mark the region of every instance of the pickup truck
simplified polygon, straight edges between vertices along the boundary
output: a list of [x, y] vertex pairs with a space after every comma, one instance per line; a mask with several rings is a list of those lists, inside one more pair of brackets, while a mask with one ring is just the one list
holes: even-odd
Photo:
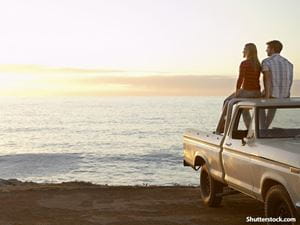
[[275, 218], [292, 218], [292, 224], [300, 223], [300, 177], [300, 98], [276, 99], [247, 99], [233, 99], [229, 104], [226, 119], [224, 133], [218, 134], [215, 132], [205, 132], [194, 129], [187, 129], [184, 134], [183, 138], [184, 158], [184, 166], [189, 166], [196, 170], [200, 169], [200, 191], [202, 200], [207, 206], [216, 207], [221, 203], [222, 197], [226, 195], [224, 187], [226, 187], [234, 192], [243, 193], [257, 200], [264, 202], [265, 210], [265, 216]]

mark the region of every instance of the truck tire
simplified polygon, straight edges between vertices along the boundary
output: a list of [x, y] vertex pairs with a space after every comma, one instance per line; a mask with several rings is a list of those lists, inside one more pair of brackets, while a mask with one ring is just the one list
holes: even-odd
[[222, 196], [217, 196], [217, 194], [219, 194], [223, 192], [223, 184], [213, 179], [210, 174], [208, 170], [206, 165], [205, 164], [201, 167], [200, 174], [200, 187], [201, 197], [205, 205], [209, 206], [210, 207], [215, 207], [219, 206], [222, 200]]
[[[268, 217], [276, 218], [280, 217], [283, 218], [296, 218], [298, 222], [292, 223], [276, 223], [279, 224], [295, 224], [293, 225], [299, 224], [299, 216], [297, 219], [297, 214], [289, 195], [285, 188], [281, 185], [275, 185], [269, 189], [266, 195], [265, 202], [264, 207], [265, 205], [265, 216]], [[272, 224], [274, 223], [269, 223]]]

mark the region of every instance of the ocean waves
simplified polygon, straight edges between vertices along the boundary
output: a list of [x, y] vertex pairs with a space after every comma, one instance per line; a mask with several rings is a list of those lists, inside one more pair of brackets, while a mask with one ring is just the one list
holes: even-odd
[[168, 185], [172, 184], [191, 185], [198, 185], [198, 179], [193, 170], [183, 167], [182, 136], [185, 129], [191, 127], [207, 130], [213, 130], [222, 102], [222, 98], [212, 97], [134, 97], [100, 98], [93, 97], [73, 98], [17, 99], [10, 99], [0, 102], [1, 111], [0, 122], [0, 178], [6, 179], [15, 178], [25, 181], [46, 182], [58, 182], [76, 180], [93, 182], [99, 184], [122, 185]]

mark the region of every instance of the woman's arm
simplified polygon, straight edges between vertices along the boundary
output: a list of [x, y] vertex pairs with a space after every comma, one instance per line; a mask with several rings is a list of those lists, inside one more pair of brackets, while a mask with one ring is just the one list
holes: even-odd
[[243, 61], [240, 65], [239, 71], [239, 75], [236, 85], [236, 93], [238, 93], [239, 89], [241, 89], [242, 84], [244, 80], [245, 74], [245, 66], [243, 65]]

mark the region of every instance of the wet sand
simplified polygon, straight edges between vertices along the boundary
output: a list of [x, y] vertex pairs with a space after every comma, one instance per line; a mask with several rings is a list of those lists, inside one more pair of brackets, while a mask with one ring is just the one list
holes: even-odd
[[221, 206], [217, 208], [209, 208], [203, 205], [200, 199], [199, 189], [195, 187], [188, 187], [174, 186], [170, 187], [140, 186], [101, 186], [88, 183], [76, 182], [57, 184], [46, 184], [22, 183], [17, 181], [6, 185], [0, 185], [0, 225], [101, 225], [193, 225], [246, 224], [246, 216], [263, 216], [263, 204], [242, 194], [238, 194], [224, 197]]

